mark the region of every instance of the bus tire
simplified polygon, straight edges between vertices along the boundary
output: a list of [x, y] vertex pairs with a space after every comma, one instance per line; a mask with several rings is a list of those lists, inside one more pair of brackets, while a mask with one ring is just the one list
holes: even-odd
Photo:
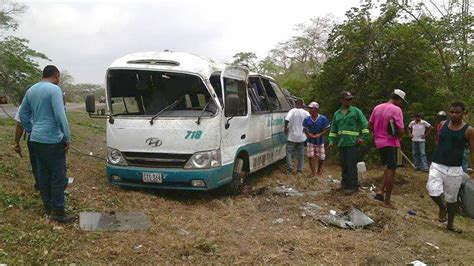
[[234, 163], [234, 167], [232, 175], [232, 181], [228, 184], [226, 186], [227, 193], [231, 195], [238, 195], [242, 192], [243, 183], [247, 175], [247, 174], [244, 169], [244, 160], [241, 158], [236, 158], [235, 162]]

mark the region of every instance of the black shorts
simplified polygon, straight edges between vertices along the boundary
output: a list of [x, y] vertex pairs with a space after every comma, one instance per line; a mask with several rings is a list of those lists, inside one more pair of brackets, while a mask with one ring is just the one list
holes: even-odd
[[398, 166], [397, 158], [398, 154], [398, 148], [396, 147], [385, 147], [378, 149], [379, 150], [382, 163], [384, 165], [389, 169], [396, 169]]

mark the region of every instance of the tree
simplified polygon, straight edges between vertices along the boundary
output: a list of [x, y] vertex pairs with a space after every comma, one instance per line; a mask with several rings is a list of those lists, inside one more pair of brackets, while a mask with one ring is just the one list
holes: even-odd
[[244, 65], [248, 67], [250, 71], [258, 72], [258, 58], [255, 53], [251, 52], [238, 52], [233, 56], [233, 60], [232, 64], [237, 65]]
[[[38, 64], [35, 60], [40, 59], [50, 60], [44, 55], [28, 47], [28, 40], [11, 36], [4, 37], [0, 34], [0, 92], [2, 92], [16, 104], [18, 104], [19, 100], [26, 89], [41, 77], [41, 72]], [[14, 2], [0, 2], [0, 33], [5, 32], [8, 30], [16, 30], [18, 24], [14, 16], [27, 8]]]

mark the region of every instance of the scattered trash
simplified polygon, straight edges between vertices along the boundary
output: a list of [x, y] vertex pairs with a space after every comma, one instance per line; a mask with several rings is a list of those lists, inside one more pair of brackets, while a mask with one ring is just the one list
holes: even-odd
[[317, 215], [321, 212], [322, 208], [322, 207], [317, 204], [308, 202], [307, 202], [305, 203], [304, 203], [302, 207], [300, 208], [304, 210], [304, 211], [301, 216], [304, 217], [305, 217], [308, 215], [313, 216], [313, 217]]
[[178, 231], [177, 229], [177, 234], [183, 236], [191, 235], [190, 234], [190, 232], [184, 229], [179, 229]]
[[284, 223], [284, 219], [283, 218], [279, 218], [275, 220], [271, 223], [276, 224], [283, 224]]
[[98, 188], [94, 186], [92, 188], [93, 190], [97, 190]]
[[82, 230], [91, 231], [97, 230], [106, 231], [119, 231], [140, 230], [147, 229], [151, 226], [147, 218], [143, 212], [136, 212], [120, 213], [112, 212], [108, 213], [88, 212], [81, 212], [79, 220], [80, 227]]
[[352, 208], [342, 214], [338, 215], [333, 215], [332, 213], [328, 215], [320, 215], [316, 218], [324, 224], [326, 225], [330, 224], [345, 229], [350, 229], [363, 228], [375, 222], [369, 217], [361, 211], [355, 208]]
[[375, 191], [376, 187], [374, 184], [371, 184], [371, 186], [369, 188], [370, 191]]
[[426, 244], [438, 250], [439, 250], [439, 247], [429, 242], [425, 242], [425, 244]]
[[89, 155], [92, 156], [93, 156], [93, 152], [90, 152]]
[[133, 250], [138, 250], [142, 248], [144, 246], [140, 244], [141, 245], [137, 245], [133, 247]]
[[9, 203], [8, 208], [13, 208], [13, 206], [14, 205], [10, 204]]
[[59, 226], [54, 226], [53, 229], [54, 230], [58, 231], [63, 230], [63, 227]]
[[413, 261], [409, 263], [410, 265], [419, 266], [426, 266], [428, 265], [423, 262], [418, 260], [414, 260], [416, 261]]
[[273, 190], [273, 194], [278, 195], [290, 196], [295, 197], [300, 197], [304, 196], [304, 193], [300, 192], [297, 190], [293, 188], [282, 185], [278, 187], [275, 187]]
[[417, 212], [414, 210], [409, 210], [408, 213], [409, 215], [416, 216]]
[[72, 184], [74, 181], [74, 177], [68, 177], [68, 184]]
[[358, 173], [365, 173], [367, 171], [365, 162], [358, 162], [357, 165], [357, 169]]
[[331, 215], [335, 215], [338, 213], [334, 210], [330, 210], [329, 212]]
[[329, 192], [329, 190], [313, 191], [302, 192], [295, 189], [291, 187], [283, 185], [279, 186], [272, 189], [272, 194], [277, 195], [289, 196], [294, 197], [302, 197], [306, 195], [307, 196], [316, 196], [323, 192]]
[[327, 184], [338, 184], [341, 182], [338, 180], [333, 179], [332, 175], [328, 175], [325, 181], [326, 181]]

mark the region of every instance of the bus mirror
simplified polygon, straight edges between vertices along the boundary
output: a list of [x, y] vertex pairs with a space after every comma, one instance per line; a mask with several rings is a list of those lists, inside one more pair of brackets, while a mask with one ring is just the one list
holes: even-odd
[[89, 114], [94, 113], [95, 113], [96, 108], [95, 105], [95, 96], [93, 95], [87, 95], [86, 98], [85, 102], [86, 106], [86, 110]]
[[239, 107], [239, 101], [240, 103], [239, 96], [236, 94], [227, 94], [225, 100], [225, 116], [229, 117], [233, 117], [237, 115], [238, 115]]

